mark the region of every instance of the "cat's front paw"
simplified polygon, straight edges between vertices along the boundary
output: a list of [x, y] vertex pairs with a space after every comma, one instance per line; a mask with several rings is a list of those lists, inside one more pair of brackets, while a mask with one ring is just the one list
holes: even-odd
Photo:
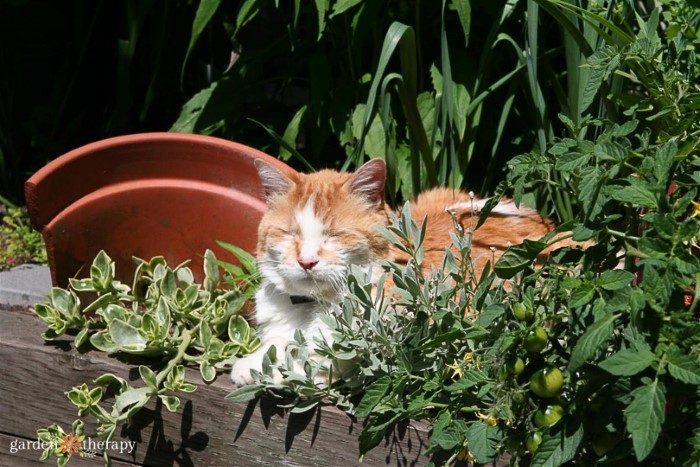
[[235, 386], [245, 386], [253, 383], [254, 379], [250, 370], [254, 369], [258, 371], [262, 371], [262, 358], [263, 354], [257, 355], [258, 351], [248, 356], [240, 359], [235, 362], [231, 371], [231, 379]]
[[[276, 354], [279, 355], [284, 351], [287, 341], [282, 338], [275, 338], [269, 340], [254, 352], [236, 361], [233, 366], [231, 372], [231, 378], [233, 383], [237, 386], [244, 386], [254, 383], [254, 379], [252, 375], [251, 370], [262, 372], [263, 360], [265, 355], [272, 346], [276, 347]], [[280, 384], [283, 380], [281, 373], [275, 368], [272, 373], [273, 383]]]

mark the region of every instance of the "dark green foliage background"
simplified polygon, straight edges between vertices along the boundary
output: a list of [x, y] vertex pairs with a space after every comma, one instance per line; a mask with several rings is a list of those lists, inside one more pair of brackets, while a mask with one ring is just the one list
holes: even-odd
[[[356, 105], [366, 102], [386, 31], [394, 20], [413, 27], [416, 35], [417, 93], [432, 91], [431, 64], [441, 71], [441, 2], [391, 0], [302, 2], [295, 22], [294, 1], [264, 2], [222, 1], [184, 64], [198, 3], [175, 0], [74, 1], [2, 0], [0, 6], [0, 194], [6, 203], [23, 204], [22, 183], [45, 163], [74, 148], [106, 137], [146, 131], [169, 131], [188, 101], [212, 83], [219, 84], [194, 124], [184, 130], [230, 138], [277, 156], [280, 147], [255, 120], [282, 135], [298, 109], [308, 105], [297, 140], [299, 150], [314, 167], [341, 166], [355, 142], [347, 127]], [[502, 169], [510, 158], [532, 148], [542, 122], [523, 69], [502, 86], [490, 92], [463, 135], [474, 146], [467, 166], [459, 168], [466, 174], [465, 184], [486, 195], [503, 176]], [[503, 2], [471, 1], [471, 21], [467, 45], [462, 20], [450, 5], [464, 2], [449, 2], [444, 22], [453, 79], [474, 97], [514, 69], [520, 59], [517, 50], [504, 41], [494, 46], [494, 31], [523, 46], [527, 32], [527, 2], [512, 2], [512, 11], [505, 18]], [[565, 67], [560, 28], [549, 18], [541, 18], [539, 38], [543, 81], [555, 80], [557, 86], [540, 86], [549, 107], [541, 109], [557, 128], [556, 114], [563, 109], [556, 96], [564, 83], [560, 70]], [[407, 142], [405, 120], [394, 98], [397, 147]], [[240, 27], [236, 25], [243, 5], [256, 15]], [[328, 7], [320, 35], [318, 7]], [[387, 71], [399, 70], [399, 58], [393, 57]], [[229, 67], [233, 51], [241, 53], [234, 67]], [[509, 109], [504, 125], [498, 124], [505, 106]], [[305, 167], [294, 158], [289, 162], [298, 168]], [[418, 190], [407, 188], [404, 195]]]

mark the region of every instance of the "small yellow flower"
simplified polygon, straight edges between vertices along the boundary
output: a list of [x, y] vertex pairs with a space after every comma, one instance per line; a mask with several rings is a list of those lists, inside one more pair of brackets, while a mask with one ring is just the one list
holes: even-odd
[[452, 369], [453, 373], [451, 378], [455, 381], [463, 376], [463, 373], [464, 369], [461, 364], [457, 361], [455, 360], [454, 364], [447, 365], [447, 368]]
[[457, 460], [462, 461], [468, 461], [472, 463], [476, 461], [476, 459], [473, 455], [468, 449], [463, 449], [465, 450], [460, 451], [458, 455], [457, 456]]
[[463, 376], [464, 372], [464, 363], [473, 362], [473, 354], [469, 352], [464, 355], [462, 362], [456, 360], [451, 364], [446, 367], [453, 370], [452, 379], [455, 381]]
[[491, 414], [485, 415], [481, 413], [477, 412], [476, 415], [480, 420], [486, 421], [487, 424], [492, 426], [496, 425], [498, 421], [496, 417], [495, 417]]
[[700, 217], [700, 202], [691, 201], [694, 207], [694, 210], [690, 217]]

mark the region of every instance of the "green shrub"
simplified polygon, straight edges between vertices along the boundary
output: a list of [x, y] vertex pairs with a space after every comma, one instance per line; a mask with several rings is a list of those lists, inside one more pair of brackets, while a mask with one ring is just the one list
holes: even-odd
[[[361, 453], [373, 448], [398, 421], [427, 418], [433, 427], [428, 453], [447, 448], [454, 453], [448, 463], [467, 457], [486, 464], [508, 451], [514, 464], [546, 465], [643, 462], [647, 465], [696, 465], [700, 460], [700, 286], [699, 232], [700, 146], [698, 39], [696, 32], [697, 12], [673, 1], [665, 16], [671, 32], [663, 39], [658, 35], [659, 10], [652, 11], [646, 20], [638, 16], [635, 35], [618, 27], [587, 59], [586, 99], [599, 94], [617, 120], [584, 116], [577, 121], [561, 114], [568, 135], [554, 138], [543, 149], [519, 156], [510, 161], [508, 181], [517, 203], [528, 197], [545, 201], [569, 220], [556, 229], [586, 248], [561, 248], [542, 268], [532, 269], [532, 261], [552, 238], [512, 246], [480, 279], [470, 275], [469, 233], [454, 232], [454, 253], [448, 253], [442, 269], [425, 276], [420, 272], [422, 229], [403, 216], [387, 234], [397, 247], [408, 244], [414, 260], [406, 268], [387, 263], [400, 300], [394, 304], [386, 297], [372, 297], [370, 281], [357, 270], [349, 277], [351, 295], [327, 321], [336, 332], [334, 345], [321, 351], [343, 371], [342, 379], [320, 388], [311, 383], [320, 369], [311, 364], [303, 376], [292, 371], [295, 348], [289, 350], [282, 366], [291, 383], [283, 392], [293, 398], [296, 412], [328, 401], [367, 421], [360, 436]], [[254, 386], [233, 392], [229, 397], [236, 401], [280, 390], [263, 374]], [[604, 30], [609, 26], [599, 14], [560, 2], [551, 2]], [[619, 92], [609, 92], [613, 78], [624, 80]]]
[[44, 243], [40, 233], [36, 231], [31, 227], [27, 214], [19, 208], [9, 208], [7, 214], [2, 219], [0, 226], [0, 270], [6, 270], [22, 264], [28, 263], [47, 264], [47, 259], [46, 252]]

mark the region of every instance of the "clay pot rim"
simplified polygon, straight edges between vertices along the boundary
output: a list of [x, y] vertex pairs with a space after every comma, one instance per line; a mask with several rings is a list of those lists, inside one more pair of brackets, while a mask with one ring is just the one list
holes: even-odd
[[[79, 198], [61, 211], [46, 226], [54, 229], [56, 225], [64, 220], [66, 216], [71, 214], [95, 203], [101, 203], [106, 199], [116, 196], [129, 195], [133, 196], [135, 192], [141, 192], [172, 189], [177, 190], [195, 190], [199, 192], [217, 195], [224, 197], [230, 195], [231, 189], [213, 183], [164, 177], [157, 179], [139, 179], [126, 181], [106, 186], [92, 192], [90, 196]], [[264, 208], [265, 202], [251, 196], [244, 197], [239, 193], [239, 201], [245, 199], [252, 208]]]
[[42, 180], [51, 174], [59, 167], [63, 166], [66, 160], [78, 160], [89, 156], [94, 153], [129, 145], [136, 143], [169, 143], [178, 142], [188, 144], [206, 145], [214, 148], [219, 147], [226, 150], [232, 149], [258, 157], [279, 167], [288, 170], [288, 166], [276, 158], [254, 148], [232, 141], [217, 137], [187, 133], [163, 132], [146, 132], [112, 137], [86, 144], [61, 155], [50, 161], [31, 176], [30, 181], [35, 185], [40, 184]]

